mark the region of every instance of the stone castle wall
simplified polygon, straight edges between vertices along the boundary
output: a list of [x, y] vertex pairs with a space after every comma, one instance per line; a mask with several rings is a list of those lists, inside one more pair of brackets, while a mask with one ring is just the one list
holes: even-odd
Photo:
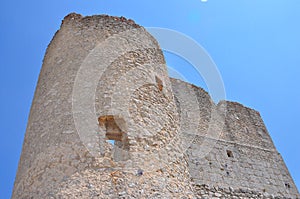
[[258, 112], [233, 102], [222, 102], [215, 106], [207, 92], [200, 88], [168, 77], [163, 55], [155, 39], [141, 27], [130, 20], [102, 15], [98, 16], [86, 17], [76, 14], [70, 14], [64, 19], [60, 29], [55, 35], [48, 48], [44, 59], [30, 114], [12, 198], [181, 198], [264, 198], [285, 198], [299, 198], [298, 192], [280, 155], [276, 150]]
[[[277, 151], [261, 118], [259, 113], [238, 103], [230, 102], [220, 102], [217, 106], [213, 103], [208, 93], [202, 89], [172, 78], [172, 84], [175, 95], [178, 91], [183, 92], [183, 85], [185, 85], [185, 90], [196, 93], [198, 102], [200, 109], [200, 124], [198, 127], [198, 132], [192, 143], [187, 150], [189, 161], [189, 169], [191, 177], [198, 195], [215, 196], [222, 196], [226, 198], [233, 195], [242, 198], [259, 198], [265, 196], [283, 198], [295, 198], [299, 197], [297, 189], [281, 156]], [[209, 128], [210, 122], [214, 109], [219, 109], [223, 106], [224, 112], [217, 111], [218, 114], [223, 114], [224, 118], [224, 124], [222, 129], [218, 135], [211, 136]], [[211, 146], [207, 154], [203, 149], [208, 147], [207, 143]], [[219, 130], [217, 127], [212, 130]], [[180, 103], [178, 105], [180, 110]]]
[[[126, 19], [106, 16], [83, 17], [76, 14], [70, 14], [64, 20], [61, 27], [49, 45], [44, 60], [32, 106], [14, 190], [12, 198], [85, 198], [150, 197], [165, 197], [170, 198], [193, 194], [189, 179], [187, 160], [181, 152], [180, 139], [170, 139], [177, 136], [178, 130], [178, 116], [169, 78], [162, 53], [156, 41], [145, 29]], [[116, 141], [114, 146], [107, 140]], [[92, 106], [88, 103], [92, 100]]]

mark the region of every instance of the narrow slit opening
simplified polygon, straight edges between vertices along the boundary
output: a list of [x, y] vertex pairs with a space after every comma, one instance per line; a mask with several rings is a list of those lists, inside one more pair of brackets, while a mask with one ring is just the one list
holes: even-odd
[[228, 157], [233, 158], [234, 156], [233, 157], [233, 152], [229, 150], [226, 151]]
[[155, 77], [156, 83], [159, 90], [162, 91], [163, 89], [163, 83], [161, 79], [156, 76]]

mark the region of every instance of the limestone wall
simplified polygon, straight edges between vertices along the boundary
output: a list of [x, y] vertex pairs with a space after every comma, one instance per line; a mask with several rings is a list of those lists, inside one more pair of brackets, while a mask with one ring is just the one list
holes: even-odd
[[[174, 79], [172, 81], [174, 93], [180, 92], [184, 92], [181, 85], [185, 85], [185, 88], [196, 94], [200, 109], [199, 116], [201, 119], [198, 127], [198, 131], [187, 151], [189, 159], [189, 167], [191, 178], [195, 186], [195, 191], [202, 197], [224, 197], [226, 198], [235, 196], [241, 198], [261, 198], [263, 197], [272, 198], [272, 196], [282, 198], [298, 198], [299, 194], [281, 156], [276, 150], [267, 130], [258, 112], [252, 109], [245, 107], [238, 103], [224, 101], [215, 106], [207, 93], [202, 89]], [[214, 119], [224, 120], [224, 122], [210, 122]], [[212, 114], [218, 114], [222, 116], [216, 117]], [[219, 131], [219, 133], [210, 133], [214, 131]], [[208, 148], [207, 152], [202, 148]], [[177, 104], [180, 109], [180, 103]]]
[[[163, 55], [156, 41], [145, 29], [137, 25], [133, 21], [122, 18], [103, 16], [83, 17], [77, 14], [70, 14], [63, 20], [60, 30], [56, 33], [47, 50], [43, 63], [31, 110], [12, 198], [16, 199], [41, 198], [167, 198], [183, 197], [190, 198], [194, 196], [190, 182], [186, 156], [182, 153], [178, 131], [178, 116], [170, 82], [168, 76]], [[114, 138], [114, 145], [107, 141]]]
[[156, 40], [144, 29], [130, 20], [102, 15], [86, 17], [74, 13], [65, 17], [60, 28], [49, 45], [44, 59], [31, 109], [12, 199], [45, 198], [276, 198], [299, 198], [299, 194], [279, 153], [277, 152], [258, 112], [233, 102], [222, 102], [217, 105], [213, 103], [208, 93], [193, 85], [168, 77], [163, 55]]

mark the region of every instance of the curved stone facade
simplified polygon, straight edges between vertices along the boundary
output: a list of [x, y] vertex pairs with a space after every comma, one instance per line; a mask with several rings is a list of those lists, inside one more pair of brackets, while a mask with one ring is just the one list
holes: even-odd
[[69, 14], [63, 21], [61, 27], [49, 45], [44, 60], [32, 106], [14, 190], [12, 198], [89, 198], [146, 197], [161, 197], [170, 198], [180, 196], [193, 195], [192, 187], [189, 183], [189, 177], [187, 161], [181, 150], [178, 135], [178, 116], [169, 78], [167, 72], [163, 55], [156, 41], [145, 29], [137, 25], [133, 21], [122, 18], [103, 16], [82, 17], [76, 14]]
[[258, 112], [233, 102], [222, 102], [217, 105], [213, 103], [207, 92], [200, 88], [168, 77], [163, 55], [156, 40], [142, 27], [123, 17], [112, 17], [104, 15], [85, 17], [72, 13], [65, 17], [60, 28], [49, 45], [44, 59], [32, 105], [13, 193], [12, 199], [45, 198], [231, 198], [299, 198], [299, 194], [281, 157], [276, 150]]

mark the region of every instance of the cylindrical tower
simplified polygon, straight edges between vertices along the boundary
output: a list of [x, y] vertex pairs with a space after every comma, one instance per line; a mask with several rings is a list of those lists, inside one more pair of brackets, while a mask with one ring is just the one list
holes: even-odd
[[186, 160], [183, 154], [178, 125], [178, 117], [173, 95], [163, 55], [156, 41], [145, 29], [122, 17], [99, 16], [83, 17], [77, 14], [69, 14], [63, 21], [60, 29], [56, 34], [48, 47], [40, 74], [31, 110], [12, 198], [16, 199], [27, 198], [166, 198], [193, 197]]

